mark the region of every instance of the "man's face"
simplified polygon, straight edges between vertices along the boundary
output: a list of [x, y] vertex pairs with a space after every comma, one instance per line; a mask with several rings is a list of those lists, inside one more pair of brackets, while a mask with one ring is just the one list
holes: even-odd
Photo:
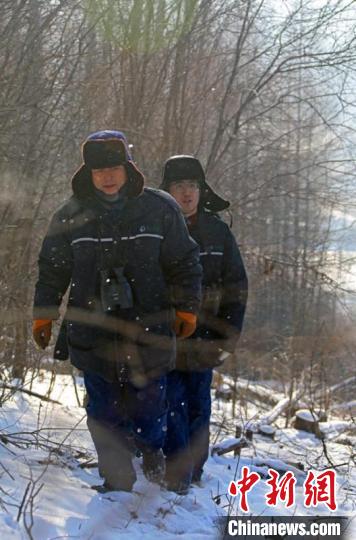
[[95, 188], [103, 192], [108, 195], [112, 195], [117, 194], [127, 180], [127, 175], [125, 167], [123, 165], [119, 165], [119, 166], [101, 169], [92, 169], [92, 178]]
[[175, 199], [180, 206], [183, 213], [187, 217], [194, 215], [197, 211], [200, 198], [199, 182], [195, 180], [186, 180], [182, 180], [178, 182], [172, 182], [169, 187], [169, 192]]

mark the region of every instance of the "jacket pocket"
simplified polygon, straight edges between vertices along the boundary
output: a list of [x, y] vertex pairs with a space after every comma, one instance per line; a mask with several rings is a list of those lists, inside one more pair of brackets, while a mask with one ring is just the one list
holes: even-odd
[[86, 351], [93, 349], [97, 343], [98, 334], [98, 330], [92, 326], [89, 326], [84, 324], [72, 322], [68, 322], [67, 327], [67, 335], [68, 343], [71, 347]]

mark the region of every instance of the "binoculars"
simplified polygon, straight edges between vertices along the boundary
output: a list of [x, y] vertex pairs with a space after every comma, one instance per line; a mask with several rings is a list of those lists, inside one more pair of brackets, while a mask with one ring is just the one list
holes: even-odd
[[123, 309], [128, 309], [133, 307], [133, 296], [130, 284], [124, 274], [124, 267], [117, 267], [109, 270], [101, 270], [100, 274], [101, 296], [101, 301], [104, 312], [111, 312], [118, 308]]

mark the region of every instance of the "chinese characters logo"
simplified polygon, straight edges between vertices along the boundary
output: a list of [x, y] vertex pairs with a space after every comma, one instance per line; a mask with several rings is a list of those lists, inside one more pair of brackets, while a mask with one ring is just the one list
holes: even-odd
[[[320, 504], [325, 504], [332, 511], [337, 510], [336, 497], [336, 472], [328, 469], [320, 473], [309, 471], [306, 479], [303, 484], [304, 507], [315, 507]], [[269, 476], [266, 482], [270, 489], [265, 496], [267, 506], [276, 506], [278, 502], [282, 502], [287, 509], [295, 504], [295, 493], [296, 479], [293, 471], [288, 471], [281, 476], [278, 472], [270, 468], [268, 471]], [[257, 483], [261, 481], [261, 476], [255, 472], [251, 472], [247, 466], [243, 466], [241, 472], [241, 476], [239, 480], [230, 482], [228, 489], [229, 495], [234, 496], [240, 495], [239, 505], [242, 512], [249, 512], [248, 498], [247, 495]]]

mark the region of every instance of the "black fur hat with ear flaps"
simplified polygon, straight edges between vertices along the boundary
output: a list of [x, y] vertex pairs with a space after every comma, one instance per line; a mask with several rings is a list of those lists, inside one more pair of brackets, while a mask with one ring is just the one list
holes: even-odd
[[91, 173], [92, 169], [98, 169], [114, 167], [120, 165], [125, 167], [128, 179], [125, 185], [125, 194], [129, 197], [136, 197], [142, 193], [144, 185], [144, 176], [134, 163], [129, 151], [127, 141], [125, 136], [121, 131], [109, 130], [94, 132], [85, 140], [82, 146], [82, 152], [83, 162], [72, 178], [72, 185], [73, 193], [80, 198], [90, 197], [94, 192], [94, 187]]
[[162, 182], [160, 186], [161, 190], [169, 191], [169, 185], [173, 182], [178, 182], [184, 180], [195, 180], [199, 182], [200, 192], [200, 201], [199, 205], [212, 212], [219, 212], [227, 209], [230, 205], [230, 203], [219, 196], [212, 189], [206, 182], [204, 170], [199, 160], [193, 156], [187, 155], [177, 155], [169, 158], [166, 162], [164, 166]]

